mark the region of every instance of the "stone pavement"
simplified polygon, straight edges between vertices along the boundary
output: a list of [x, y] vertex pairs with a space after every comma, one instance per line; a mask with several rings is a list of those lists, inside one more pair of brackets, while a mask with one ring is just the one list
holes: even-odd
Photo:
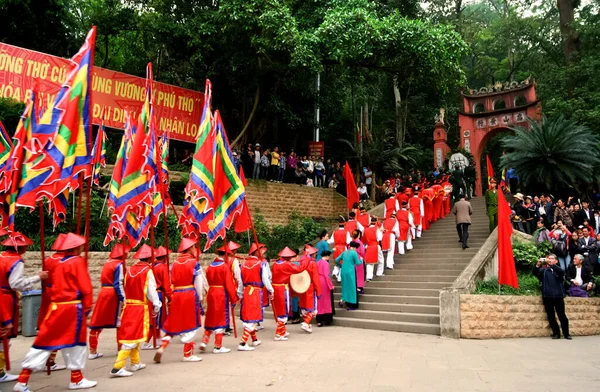
[[[228, 354], [204, 353], [202, 363], [181, 363], [182, 345], [177, 341], [172, 342], [160, 365], [152, 363], [153, 351], [142, 351], [142, 361], [148, 364], [148, 368], [126, 379], [110, 379], [108, 375], [116, 355], [113, 330], [103, 331], [99, 347], [106, 357], [88, 363], [85, 376], [100, 383], [94, 391], [245, 391], [360, 391], [557, 391], [575, 389], [596, 390], [600, 384], [600, 360], [596, 354], [600, 348], [600, 337], [576, 337], [571, 341], [542, 338], [476, 341], [472, 340], [451, 340], [435, 336], [335, 327], [314, 328], [312, 336], [300, 331], [299, 325], [289, 326], [290, 340], [286, 342], [273, 342], [274, 321], [265, 322], [266, 329], [258, 333], [263, 343], [255, 352], [232, 352]], [[64, 371], [53, 373], [49, 378], [44, 372], [32, 375], [30, 386], [33, 391], [49, 392], [66, 390], [69, 374]], [[11, 355], [14, 373], [18, 372], [20, 364], [33, 339], [20, 337], [12, 342]], [[225, 337], [225, 346], [235, 349], [238, 341], [232, 337]], [[3, 391], [9, 391], [13, 384], [0, 386]], [[58, 362], [63, 361], [59, 353]]]

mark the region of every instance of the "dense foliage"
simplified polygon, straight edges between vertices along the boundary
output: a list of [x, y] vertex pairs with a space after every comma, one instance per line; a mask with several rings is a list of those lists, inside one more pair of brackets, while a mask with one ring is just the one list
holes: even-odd
[[[96, 65], [142, 76], [147, 62], [153, 61], [157, 80], [200, 91], [206, 78], [213, 80], [215, 106], [221, 110], [231, 141], [238, 145], [251, 141], [306, 153], [307, 141], [313, 140], [316, 104], [320, 107], [320, 138], [325, 141], [327, 157], [341, 160], [350, 157], [358, 162], [357, 127], [363, 127], [364, 147], [373, 143], [383, 154], [362, 153], [363, 164], [371, 164], [378, 176], [417, 165], [424, 171], [431, 171], [434, 115], [444, 106], [450, 147], [457, 147], [459, 132], [456, 115], [462, 108], [460, 90], [467, 86], [477, 88], [499, 82], [520, 81], [530, 76], [536, 81], [538, 96], [549, 119], [561, 115], [591, 129], [594, 134], [600, 133], [600, 79], [596, 76], [600, 61], [600, 1], [544, 0], [426, 0], [327, 0], [319, 1], [283, 0], [45, 0], [41, 2], [1, 1], [0, 41], [62, 56], [73, 54], [92, 23], [98, 26]], [[10, 130], [16, 123], [15, 114], [0, 102], [0, 116]], [[490, 140], [492, 159], [496, 164], [502, 151]], [[320, 92], [315, 88], [318, 73], [321, 81]]]

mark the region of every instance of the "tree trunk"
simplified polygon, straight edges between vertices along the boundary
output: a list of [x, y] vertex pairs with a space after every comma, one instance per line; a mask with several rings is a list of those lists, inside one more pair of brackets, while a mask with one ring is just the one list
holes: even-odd
[[370, 142], [372, 142], [372, 140], [369, 129], [369, 111], [368, 104], [366, 101], [363, 106], [362, 126], [363, 128], [363, 136]]
[[253, 107], [247, 120], [241, 132], [231, 144], [232, 147], [236, 146], [237, 144], [242, 138], [249, 127], [257, 110], [260, 94], [260, 86], [257, 86], [257, 87], [255, 95]]
[[398, 77], [394, 76], [393, 82], [393, 86], [395, 101], [395, 112], [396, 134], [396, 141], [399, 147], [402, 147], [404, 138], [404, 123], [402, 113], [402, 100], [400, 92], [398, 85]]
[[559, 26], [561, 35], [563, 50], [566, 66], [570, 63], [576, 53], [579, 49], [579, 35], [574, 28], [573, 24], [574, 22], [574, 11], [579, 2], [576, 0], [557, 0], [557, 5], [559, 12], [560, 22]]

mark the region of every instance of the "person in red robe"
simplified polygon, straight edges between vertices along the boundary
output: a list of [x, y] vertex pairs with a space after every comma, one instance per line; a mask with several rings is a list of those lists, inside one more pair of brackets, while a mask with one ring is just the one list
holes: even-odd
[[92, 360], [103, 357], [103, 354], [97, 351], [99, 339], [102, 330], [106, 328], [117, 328], [120, 323], [120, 317], [121, 309], [125, 299], [124, 287], [123, 283], [124, 277], [124, 266], [130, 247], [124, 244], [116, 244], [113, 248], [110, 254], [109, 259], [103, 266], [100, 277], [101, 285], [101, 289], [96, 302], [90, 323], [89, 346], [90, 352], [87, 359]]
[[412, 233], [412, 238], [420, 238], [422, 231], [422, 225], [424, 214], [424, 208], [423, 201], [420, 196], [420, 189], [418, 186], [414, 188], [414, 195], [409, 200], [409, 210], [412, 212], [415, 228]]
[[321, 293], [320, 279], [317, 264], [314, 258], [318, 251], [317, 249], [309, 245], [306, 245], [305, 252], [311, 260], [308, 264], [306, 270], [308, 272], [311, 281], [308, 290], [300, 295], [299, 307], [303, 318], [303, 321], [301, 325], [301, 329], [308, 333], [312, 333], [312, 329], [310, 323], [317, 313], [317, 297], [320, 297]]
[[[147, 367], [141, 362], [140, 355], [140, 345], [148, 340], [150, 333], [151, 317], [156, 317], [162, 305], [158, 296], [156, 280], [152, 270], [152, 257], [153, 249], [144, 243], [132, 258], [140, 260], [131, 266], [126, 273], [124, 278], [125, 304], [122, 311], [121, 324], [117, 330], [117, 339], [121, 347], [116, 360], [110, 373], [111, 377], [129, 377], [134, 373]], [[131, 365], [129, 371], [124, 368], [129, 358]]]
[[303, 257], [300, 265], [295, 265], [290, 261], [297, 255], [290, 248], [286, 247], [279, 254], [280, 259], [275, 262], [272, 267], [272, 285], [274, 290], [273, 307], [273, 311], [277, 322], [277, 326], [274, 341], [287, 341], [289, 334], [286, 330], [285, 325], [291, 313], [290, 290], [289, 286], [290, 282], [290, 276], [302, 272], [307, 268], [310, 257]]
[[[243, 291], [238, 293], [238, 297], [241, 298], [241, 302], [240, 319], [242, 320], [244, 330], [238, 347], [238, 351], [252, 351], [262, 343], [257, 337], [256, 332], [259, 323], [263, 321], [264, 297], [266, 292], [268, 300], [273, 300], [273, 288], [271, 282], [271, 274], [268, 262], [265, 258], [266, 251], [266, 247], [258, 247], [254, 244], [258, 252], [253, 252], [243, 263], [241, 267], [241, 276], [243, 283]], [[247, 344], [250, 337], [252, 340], [252, 345]]]
[[[351, 232], [347, 231], [344, 218], [340, 217], [339, 225], [338, 229], [334, 230], [331, 237], [329, 238], [328, 243], [334, 245], [334, 250], [333, 254], [336, 257], [342, 254], [346, 249], [351, 240]], [[336, 264], [333, 269], [332, 276], [335, 276], [339, 282], [341, 281], [340, 272], [340, 267]], [[357, 227], [361, 223], [356, 223]], [[358, 231], [362, 233], [362, 229]]]
[[[263, 271], [268, 274], [268, 279], [270, 283], [272, 277], [269, 262], [266, 257], [267, 249], [264, 244], [259, 244], [253, 243], [250, 248], [249, 252], [249, 256], [255, 256], [259, 258], [263, 263]], [[270, 295], [268, 290], [262, 290], [262, 309], [269, 307], [271, 299]], [[264, 329], [260, 322], [256, 325], [256, 331]], [[255, 332], [251, 336], [253, 340], [256, 336]]]
[[43, 369], [54, 350], [62, 350], [64, 359], [71, 374], [69, 389], [88, 389], [96, 386], [97, 382], [88, 380], [83, 377], [82, 370], [85, 366], [87, 357], [87, 315], [91, 310], [93, 302], [93, 293], [91, 280], [87, 268], [86, 262], [80, 255], [86, 242], [85, 238], [69, 232], [57, 249], [64, 252], [64, 256], [60, 260], [49, 267], [49, 277], [52, 282], [52, 287], [47, 287], [50, 305], [31, 348], [22, 363], [22, 370], [13, 391], [22, 392], [29, 391], [27, 383], [33, 371]]
[[401, 209], [397, 214], [399, 234], [397, 241], [398, 247], [398, 253], [401, 255], [405, 254], [405, 251], [413, 249], [412, 242], [412, 235], [411, 230], [414, 226], [413, 218], [411, 212], [407, 208], [408, 206], [408, 202], [403, 202]]
[[399, 210], [399, 204], [394, 194], [390, 194], [386, 200], [384, 202], [384, 218], [387, 219], [389, 218]]
[[168, 253], [166, 248], [162, 246], [159, 246], [154, 253], [153, 273], [156, 280], [157, 288], [159, 299], [162, 305], [154, 321], [152, 330], [147, 342], [142, 343], [141, 348], [143, 350], [152, 350], [158, 348], [154, 346], [154, 341], [158, 341], [160, 338], [162, 325], [163, 325], [167, 317], [169, 310], [168, 303], [170, 303], [172, 294], [171, 281], [167, 264], [167, 259]]
[[201, 316], [203, 312], [201, 303], [208, 289], [208, 284], [200, 266], [199, 257], [199, 251], [196, 246], [197, 240], [189, 238], [183, 238], [178, 249], [180, 255], [177, 260], [173, 263], [171, 271], [171, 280], [173, 287], [170, 304], [170, 311], [162, 328], [166, 335], [162, 340], [161, 345], [154, 357], [154, 362], [160, 363], [165, 350], [174, 336], [179, 336], [184, 344], [183, 349], [183, 362], [198, 362], [203, 359], [193, 354], [195, 344], [194, 339], [197, 331], [201, 326]]
[[[221, 250], [226, 251], [228, 256], [226, 260], [228, 264], [231, 269], [233, 278], [237, 293], [241, 293], [243, 290], [243, 285], [241, 275], [241, 265], [240, 261], [237, 257], [237, 250], [242, 246], [233, 241], [229, 241], [225, 246], [221, 247]], [[231, 327], [227, 327], [225, 331], [225, 335], [230, 336], [232, 331]], [[240, 298], [241, 294], [237, 297]]]
[[394, 256], [396, 248], [396, 240], [399, 236], [399, 227], [397, 217], [395, 212], [388, 218], [384, 220], [383, 225], [383, 231], [384, 229], [381, 245], [382, 252], [384, 252], [386, 261], [385, 266], [387, 269], [394, 270]]
[[[28, 277], [24, 277], [24, 266], [23, 255], [27, 249], [33, 242], [27, 237], [21, 233], [15, 232], [12, 236], [4, 240], [1, 244], [6, 248], [0, 255], [0, 300], [2, 304], [1, 335], [9, 340], [17, 337], [19, 321], [19, 299], [18, 292], [29, 290], [33, 288], [35, 284], [48, 278], [48, 271], [43, 271], [34, 276]], [[18, 376], [5, 372], [6, 359], [4, 351], [4, 347], [0, 344], [0, 383], [16, 381]], [[0, 235], [7, 235], [5, 231], [0, 229]]]
[[433, 189], [434, 195], [433, 200], [434, 212], [433, 216], [434, 222], [440, 219], [442, 219], [442, 214], [443, 196], [444, 192], [442, 187], [438, 184], [436, 184], [431, 187]]
[[200, 350], [204, 352], [210, 339], [211, 334], [215, 332], [215, 342], [213, 353], [217, 354], [231, 352], [229, 348], [223, 347], [222, 342], [225, 331], [230, 325], [230, 314], [233, 310], [233, 306], [238, 302], [237, 292], [231, 267], [227, 260], [228, 256], [227, 252], [221, 249], [217, 251], [218, 257], [207, 267], [206, 276], [209, 287], [207, 298], [207, 306], [204, 329], [205, 329], [204, 335], [200, 344]]
[[[371, 220], [371, 226], [365, 229], [363, 239], [366, 246], [366, 250], [364, 260], [366, 264], [366, 281], [369, 282], [374, 278], [374, 271], [377, 276], [382, 276], [384, 273], [384, 266], [383, 255], [381, 251], [380, 245], [379, 245], [383, 238], [383, 230], [378, 225], [377, 217], [373, 217]], [[377, 271], [375, 272], [375, 265], [377, 265]]]

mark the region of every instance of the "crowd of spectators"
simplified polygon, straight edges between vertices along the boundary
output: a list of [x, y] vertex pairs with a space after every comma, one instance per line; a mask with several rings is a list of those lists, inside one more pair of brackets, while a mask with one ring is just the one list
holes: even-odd
[[600, 274], [600, 195], [594, 191], [591, 197], [584, 199], [572, 196], [565, 199], [561, 198], [555, 199], [553, 195], [548, 193], [537, 196], [526, 196], [520, 193], [514, 194], [513, 215], [512, 219], [514, 228], [532, 235], [535, 244], [546, 243], [551, 244], [551, 251], [558, 261], [557, 265], [563, 272], [565, 288], [570, 296], [587, 297], [595, 287], [592, 276]]

